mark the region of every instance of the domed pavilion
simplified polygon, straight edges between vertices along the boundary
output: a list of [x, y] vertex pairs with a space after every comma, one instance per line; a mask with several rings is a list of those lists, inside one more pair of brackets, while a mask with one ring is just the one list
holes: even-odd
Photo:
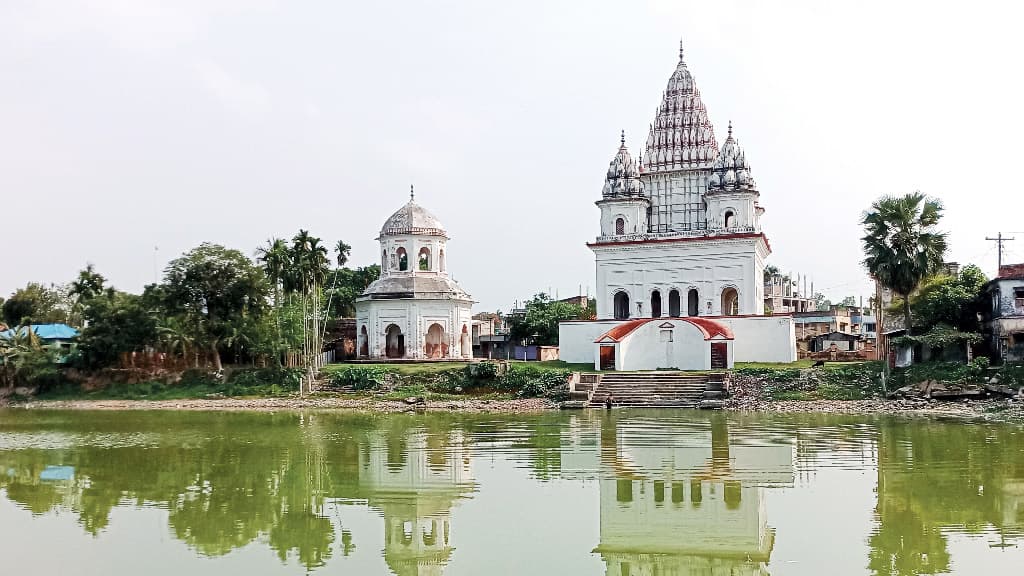
[[446, 265], [447, 232], [439, 220], [416, 202], [411, 189], [409, 201], [386, 220], [377, 239], [381, 250], [381, 277], [371, 284], [356, 301], [358, 357], [374, 359], [436, 359], [472, 357], [472, 341], [470, 336], [472, 299], [449, 275]]

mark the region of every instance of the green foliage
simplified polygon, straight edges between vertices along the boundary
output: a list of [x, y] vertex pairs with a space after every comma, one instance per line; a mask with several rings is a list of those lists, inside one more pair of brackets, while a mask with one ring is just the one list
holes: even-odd
[[14, 326], [12, 330], [12, 336], [0, 339], [0, 387], [11, 386], [35, 387], [41, 390], [47, 390], [59, 386], [63, 381], [63, 373], [56, 361], [60, 349], [44, 345], [35, 333], [29, 326]]
[[930, 381], [960, 386], [965, 385], [982, 383], [989, 364], [988, 358], [977, 358], [970, 363], [956, 362], [928, 362], [915, 364], [894, 373], [893, 382], [896, 387]]
[[[862, 219], [865, 232], [862, 242], [865, 258], [863, 262], [869, 274], [883, 286], [906, 298], [916, 290], [925, 279], [940, 270], [947, 247], [946, 234], [937, 230], [943, 208], [940, 201], [916, 192], [899, 197], [887, 196], [876, 201]], [[909, 330], [913, 324], [909, 304], [904, 309], [906, 326]]]
[[30, 283], [24, 288], [19, 289], [4, 301], [2, 309], [4, 321], [8, 326], [53, 323], [69, 322], [70, 302], [67, 289], [61, 286], [53, 285], [47, 286], [37, 283]]
[[355, 317], [355, 301], [370, 284], [380, 277], [380, 266], [375, 264], [370, 266], [352, 269], [348, 268], [335, 269], [329, 273], [324, 284], [326, 288], [325, 295], [330, 301], [329, 317], [336, 318]]
[[1024, 387], [1024, 364], [1005, 364], [998, 369], [997, 376], [1001, 384], [1017, 388]]
[[799, 368], [776, 368], [748, 367], [734, 369], [734, 374], [747, 377], [754, 378], [770, 383], [777, 384], [786, 384], [797, 381], [800, 377], [802, 372]]
[[116, 364], [121, 354], [136, 351], [142, 351], [145, 347], [155, 345], [158, 341], [157, 323], [154, 314], [143, 305], [143, 297], [111, 290], [101, 294], [95, 295], [84, 301], [83, 317], [86, 321], [86, 326], [82, 331], [78, 344], [83, 365], [90, 368], [98, 368]]
[[925, 328], [930, 328], [940, 325], [945, 325], [964, 332], [978, 332], [980, 328], [977, 314], [983, 311], [987, 303], [983, 293], [983, 287], [988, 281], [986, 275], [976, 265], [968, 265], [963, 268], [957, 277], [943, 274], [932, 277], [911, 297], [911, 308], [915, 325]]
[[815, 399], [838, 400], [857, 400], [880, 396], [882, 391], [879, 375], [884, 367], [881, 362], [862, 362], [864, 363], [833, 364], [823, 368], [802, 369], [759, 367], [737, 369], [732, 373], [737, 377], [750, 379], [759, 383], [767, 396], [774, 400], [808, 400]]
[[562, 321], [583, 319], [588, 318], [588, 309], [572, 303], [552, 300], [547, 294], [540, 293], [527, 303], [525, 316], [513, 319], [510, 328], [510, 336], [517, 341], [526, 341], [531, 344], [546, 346], [558, 344], [558, 324]]
[[933, 349], [942, 348], [953, 345], [969, 345], [981, 342], [983, 338], [979, 333], [973, 333], [961, 332], [947, 325], [939, 325], [931, 327], [925, 334], [913, 336], [904, 336], [892, 339], [896, 345], [919, 344]]
[[193, 369], [185, 371], [179, 380], [154, 380], [136, 383], [115, 383], [95, 391], [83, 392], [79, 387], [64, 383], [41, 393], [39, 397], [45, 399], [75, 399], [79, 398], [94, 399], [161, 400], [201, 398], [213, 396], [285, 396], [298, 391], [303, 370], [291, 368], [268, 368], [264, 369], [249, 369], [234, 371], [225, 381], [206, 371]]
[[247, 396], [251, 395], [266, 396], [276, 396], [289, 394], [299, 391], [303, 372], [300, 368], [278, 368], [234, 370], [223, 386], [223, 394], [230, 396]]
[[506, 372], [498, 381], [497, 389], [516, 393], [520, 397], [537, 397], [546, 398], [556, 401], [562, 401], [568, 399], [568, 380], [572, 372], [559, 369], [553, 370], [527, 363], [513, 363], [508, 365]]
[[521, 397], [540, 397], [549, 398], [556, 401], [567, 398], [567, 384], [571, 371], [563, 368], [553, 368], [535, 363], [509, 363], [503, 373], [496, 362], [479, 362], [456, 368], [439, 365], [423, 365], [437, 369], [425, 370], [411, 370], [421, 365], [388, 366], [384, 365], [347, 365], [333, 366], [326, 373], [331, 385], [360, 391], [379, 390], [387, 384], [394, 386], [395, 390], [409, 390], [413, 388], [428, 392], [450, 395], [465, 394], [477, 394], [491, 391], [506, 392]]
[[383, 385], [388, 374], [393, 372], [388, 367], [377, 365], [346, 365], [337, 370], [330, 371], [328, 378], [331, 384], [335, 386], [350, 388], [354, 390], [371, 390], [378, 389]]
[[210, 243], [205, 243], [169, 263], [165, 271], [164, 303], [168, 311], [186, 318], [184, 323], [192, 327], [192, 339], [196, 347], [214, 352], [217, 368], [219, 368], [221, 346], [249, 316], [259, 316], [263, 312], [269, 290], [268, 283], [259, 269], [241, 252]]

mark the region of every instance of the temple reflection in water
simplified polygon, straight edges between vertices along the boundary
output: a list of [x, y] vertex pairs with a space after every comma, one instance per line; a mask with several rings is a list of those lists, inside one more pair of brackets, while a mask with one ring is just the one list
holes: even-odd
[[[21, 512], [0, 513], [0, 533], [19, 534], [37, 519], [66, 517], [79, 525], [76, 533], [110, 542], [112, 526], [146, 510], [160, 509], [174, 542], [184, 543], [197, 559], [223, 559], [272, 549], [286, 574], [297, 566], [307, 573], [335, 563], [341, 572], [406, 576], [456, 576], [481, 572], [483, 566], [509, 567], [517, 556], [534, 554], [536, 523], [546, 524], [557, 537], [546, 561], [562, 566], [560, 574], [623, 576], [763, 576], [799, 553], [793, 542], [809, 542], [823, 549], [863, 546], [854, 564], [880, 576], [900, 576], [955, 571], [959, 538], [982, 538], [991, 549], [1019, 549], [1024, 537], [1024, 435], [1022, 428], [813, 415], [783, 417], [617, 410], [518, 416], [473, 415], [233, 414], [173, 413], [41, 416], [20, 412], [0, 421], [0, 507], [12, 504]], [[828, 467], [868, 498], [858, 542], [833, 542], [815, 527], [829, 524], [833, 502], [814, 495], [815, 472]], [[787, 539], [789, 556], [780, 559], [773, 522], [785, 513], [801, 515], [777, 539]], [[803, 502], [797, 510], [770, 510], [765, 497], [774, 490]], [[214, 565], [184, 563], [181, 570], [222, 574]], [[496, 499], [507, 502], [519, 515], [494, 510]], [[81, 544], [64, 548], [62, 555], [93, 549]], [[85, 553], [76, 562], [108, 564]], [[506, 529], [501, 538], [490, 536], [497, 522]]]
[[360, 454], [360, 491], [367, 496], [369, 506], [380, 511], [384, 519], [385, 533], [384, 559], [395, 576], [440, 576], [452, 553], [451, 511], [457, 500], [468, 496], [474, 489], [468, 443], [459, 431], [429, 434], [423, 431], [414, 430], [397, 439], [382, 433], [370, 433]]
[[[794, 479], [794, 447], [792, 443], [758, 444], [740, 443], [730, 439], [729, 423], [720, 413], [705, 421], [668, 423], [640, 418], [625, 421], [613, 412], [601, 417], [598, 424], [599, 443], [586, 438], [587, 431], [577, 430], [577, 438], [569, 443], [576, 453], [563, 461], [579, 470], [600, 469], [600, 543], [595, 549], [605, 562], [607, 576], [704, 575], [765, 575], [774, 542], [774, 531], [769, 526], [762, 491], [768, 486], [792, 486]], [[596, 460], [592, 468], [585, 462], [588, 455]]]

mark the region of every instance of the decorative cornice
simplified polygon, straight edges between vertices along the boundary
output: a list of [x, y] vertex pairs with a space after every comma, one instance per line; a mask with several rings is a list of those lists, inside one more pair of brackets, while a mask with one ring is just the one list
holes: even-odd
[[[644, 245], [665, 244], [700, 241], [709, 242], [749, 239], [760, 239], [764, 242], [769, 254], [771, 253], [770, 244], [765, 233], [749, 232], [747, 233], [736, 233], [715, 235], [683, 236], [664, 238], [655, 237], [642, 239], [613, 241], [602, 241], [586, 243], [591, 249], [598, 248], [624, 247], [629, 246]], [[644, 235], [631, 235], [635, 237]]]

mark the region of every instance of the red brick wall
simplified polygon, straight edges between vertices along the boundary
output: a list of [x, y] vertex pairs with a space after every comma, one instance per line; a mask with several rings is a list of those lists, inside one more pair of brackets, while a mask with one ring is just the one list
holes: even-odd
[[1007, 265], [1002, 265], [999, 270], [999, 278], [1024, 277], [1024, 264], [1011, 264]]

